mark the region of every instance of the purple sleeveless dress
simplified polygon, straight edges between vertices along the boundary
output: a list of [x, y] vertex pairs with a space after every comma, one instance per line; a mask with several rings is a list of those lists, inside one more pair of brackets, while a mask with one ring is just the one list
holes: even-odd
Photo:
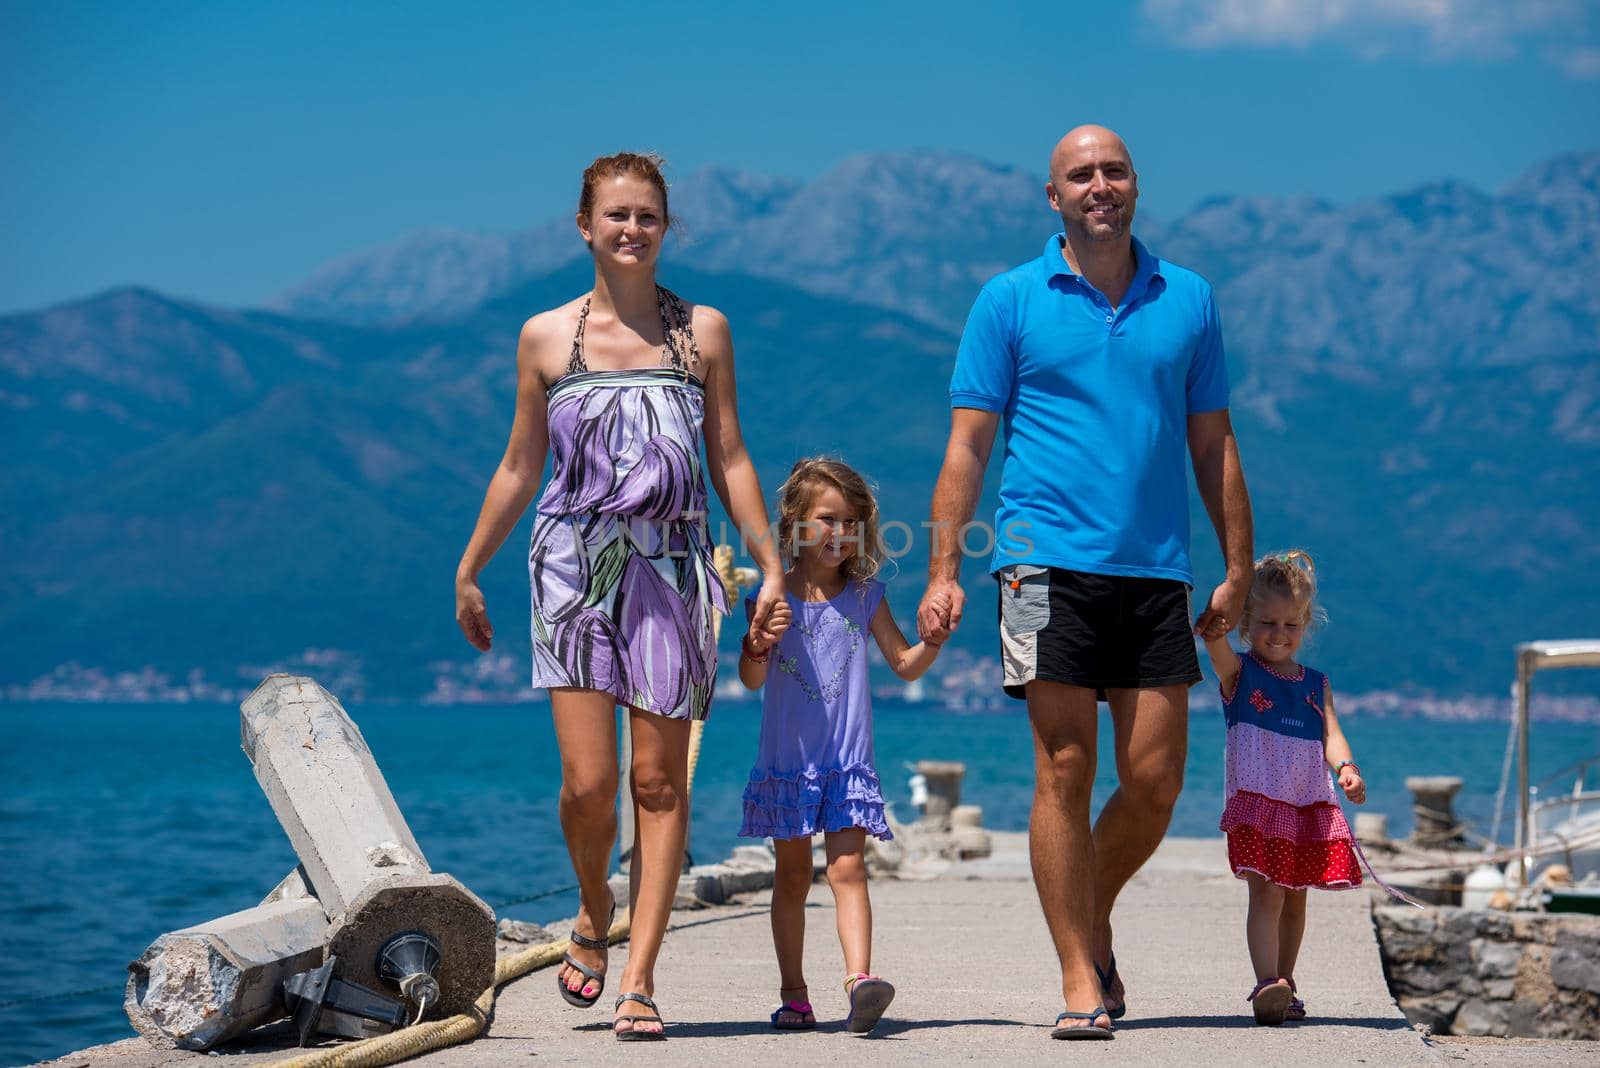
[[[788, 596], [794, 619], [772, 651], [766, 677], [758, 754], [743, 795], [744, 813], [740, 836], [786, 839], [857, 827], [882, 840], [893, 838], [885, 818], [880, 781], [874, 766], [867, 642], [871, 641], [870, 621], [885, 592], [881, 581], [851, 581], [840, 595], [826, 602], [809, 602]], [[747, 615], [754, 613], [754, 594], [746, 601]]]
[[673, 718], [704, 719], [708, 714], [717, 660], [713, 613], [729, 611], [726, 591], [715, 567], [705, 521], [707, 504], [700, 460], [705, 387], [687, 368], [698, 358], [686, 308], [664, 288], [658, 292], [669, 352], [663, 367], [591, 372], [583, 361], [582, 338], [589, 303], [581, 309], [570, 368], [548, 390], [548, 427], [553, 473], [538, 504], [529, 553], [532, 606], [533, 686], [544, 688], [575, 687], [609, 692], [624, 704]]

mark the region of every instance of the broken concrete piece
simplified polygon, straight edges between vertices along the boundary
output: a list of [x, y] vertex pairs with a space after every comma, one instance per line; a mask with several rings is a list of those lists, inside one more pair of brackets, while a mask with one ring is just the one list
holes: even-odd
[[241, 740], [256, 776], [301, 861], [306, 878], [330, 919], [337, 919], [376, 875], [409, 872], [423, 876], [430, 870], [360, 732], [336, 698], [310, 678], [276, 674], [269, 676], [241, 706]]
[[203, 1051], [287, 1014], [279, 986], [286, 977], [321, 964], [329, 926], [320, 904], [310, 896], [274, 901], [159, 937], [130, 967], [124, 1008], [135, 1029], [159, 1046]]
[[340, 979], [376, 989], [386, 988], [377, 971], [377, 957], [388, 940], [407, 931], [422, 931], [434, 939], [442, 952], [436, 976], [441, 992], [439, 1003], [428, 1008], [430, 1018], [466, 1012], [478, 996], [494, 982], [495, 928], [492, 910], [450, 876], [431, 871], [360, 732], [336, 698], [309, 677], [270, 675], [241, 706], [241, 741], [263, 789], [302, 862], [301, 869], [331, 923], [326, 948], [340, 960]]
[[315, 897], [305, 876], [303, 867], [296, 867], [263, 899], [262, 904], [269, 904], [276, 901]]

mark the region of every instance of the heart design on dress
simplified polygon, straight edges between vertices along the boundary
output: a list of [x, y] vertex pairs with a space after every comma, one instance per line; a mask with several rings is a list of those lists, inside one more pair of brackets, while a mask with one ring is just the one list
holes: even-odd
[[803, 657], [784, 654], [780, 649], [778, 659], [778, 669], [794, 678], [812, 703], [831, 703], [839, 697], [846, 685], [848, 668], [862, 645], [862, 626], [829, 606], [810, 624], [799, 620], [791, 624], [790, 630], [799, 636], [805, 653]]

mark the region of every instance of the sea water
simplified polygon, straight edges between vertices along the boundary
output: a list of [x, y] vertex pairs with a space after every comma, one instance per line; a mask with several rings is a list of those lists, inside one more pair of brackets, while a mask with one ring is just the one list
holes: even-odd
[[[239, 712], [232, 706], [173, 705], [0, 704], [7, 742], [0, 753], [0, 842], [7, 877], [0, 901], [0, 937], [8, 966], [0, 971], [0, 1063], [26, 1062], [130, 1035], [121, 1006], [126, 967], [159, 934], [255, 905], [298, 862], [239, 748]], [[559, 762], [547, 705], [430, 707], [409, 703], [350, 707], [431, 867], [455, 876], [506, 917], [544, 922], [571, 915], [577, 906], [556, 812]], [[989, 828], [1025, 829], [1033, 779], [1028, 723], [1021, 711], [960, 715], [935, 704], [880, 701], [875, 706], [876, 759], [886, 793], [900, 820], [912, 820], [907, 765], [919, 759], [957, 759], [968, 765], [962, 801], [981, 805]], [[1411, 825], [1406, 775], [1455, 774], [1467, 780], [1456, 811], [1487, 831], [1506, 738], [1506, 725], [1347, 716], [1343, 722], [1368, 781], [1368, 810], [1389, 814], [1391, 835], [1403, 836]], [[701, 863], [722, 859], [736, 843], [738, 800], [757, 742], [759, 703], [721, 702], [707, 727], [694, 786], [691, 852]], [[1221, 807], [1223, 728], [1219, 712], [1192, 714], [1186, 780], [1170, 832], [1179, 835], [1215, 835]], [[1535, 780], [1600, 748], [1600, 730], [1592, 725], [1541, 722], [1534, 730], [1532, 761]], [[1108, 722], [1103, 719], [1096, 805], [1116, 787]], [[504, 906], [549, 890], [550, 897]]]

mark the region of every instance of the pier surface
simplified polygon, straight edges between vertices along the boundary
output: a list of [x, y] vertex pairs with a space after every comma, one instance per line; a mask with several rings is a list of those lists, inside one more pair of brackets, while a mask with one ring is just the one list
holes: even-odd
[[[812, 1033], [773, 1033], [768, 1024], [778, 983], [763, 894], [742, 905], [677, 913], [659, 965], [657, 994], [671, 1040], [643, 1047], [615, 1042], [607, 1027], [616, 983], [609, 983], [601, 1007], [580, 1011], [558, 999], [553, 969], [540, 970], [502, 987], [488, 1035], [408, 1062], [465, 1068], [536, 1063], [691, 1065], [821, 1061], [836, 1058], [883, 1065], [964, 1062], [1043, 1064], [1088, 1057], [1098, 1064], [1299, 1064], [1444, 1065], [1593, 1064], [1594, 1047], [1583, 1043], [1478, 1039], [1425, 1040], [1404, 1018], [1386, 989], [1365, 891], [1313, 894], [1297, 978], [1311, 1018], [1279, 1028], [1255, 1027], [1244, 999], [1253, 982], [1244, 943], [1245, 887], [1229, 875], [1221, 839], [1169, 839], [1123, 893], [1115, 916], [1117, 956], [1130, 1008], [1113, 1042], [1069, 1043], [1049, 1040], [1050, 1023], [1061, 1007], [1055, 958], [1033, 890], [1023, 834], [996, 834], [994, 857], [908, 878], [874, 881], [874, 969], [897, 984], [898, 997], [874, 1035], [860, 1039], [844, 1032], [843, 968], [829, 889], [819, 881], [808, 909], [807, 976], [821, 1027]], [[157, 1050], [138, 1038], [71, 1054], [51, 1065], [140, 1068], [195, 1062], [206, 1055]], [[222, 1061], [232, 1066], [267, 1064], [298, 1051], [230, 1048]], [[625, 946], [612, 949], [612, 974], [618, 975]]]

